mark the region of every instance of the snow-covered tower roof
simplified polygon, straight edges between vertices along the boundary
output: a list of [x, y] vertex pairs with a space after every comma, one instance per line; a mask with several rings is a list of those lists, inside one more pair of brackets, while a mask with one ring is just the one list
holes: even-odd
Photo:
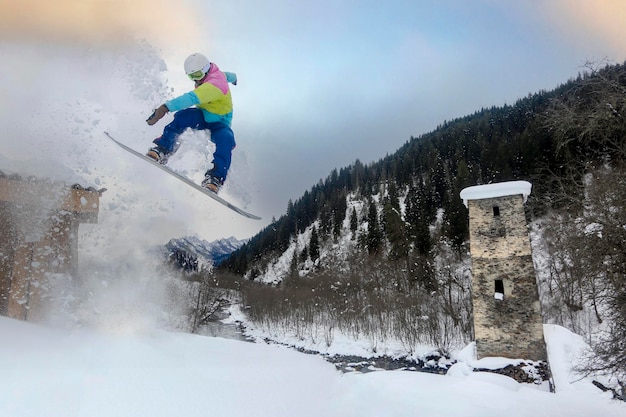
[[468, 206], [467, 200], [476, 200], [522, 194], [525, 202], [528, 196], [531, 192], [532, 184], [526, 181], [508, 181], [510, 182], [505, 182], [482, 185], [467, 187], [461, 191], [460, 195], [466, 207]]

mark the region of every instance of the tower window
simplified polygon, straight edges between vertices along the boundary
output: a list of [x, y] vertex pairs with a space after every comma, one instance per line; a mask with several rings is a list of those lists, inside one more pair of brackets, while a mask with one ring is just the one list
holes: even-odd
[[493, 213], [493, 217], [491, 222], [490, 233], [491, 237], [505, 237], [506, 233], [505, 226], [500, 215], [500, 207], [496, 205], [492, 206]]
[[504, 298], [504, 284], [502, 279], [496, 279], [495, 282], [495, 289], [494, 298], [498, 300], [503, 300]]

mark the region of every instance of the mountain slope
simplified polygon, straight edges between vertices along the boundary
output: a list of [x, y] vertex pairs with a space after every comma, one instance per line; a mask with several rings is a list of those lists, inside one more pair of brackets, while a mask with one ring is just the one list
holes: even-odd
[[219, 264], [245, 243], [233, 237], [221, 239], [211, 242], [203, 240], [196, 236], [189, 236], [170, 240], [165, 246], [168, 253], [168, 257], [175, 260], [179, 266], [186, 270], [192, 270], [196, 271], [209, 268]]
[[[617, 83], [624, 84], [625, 65], [615, 65], [571, 80], [553, 90], [531, 94], [512, 105], [483, 109], [465, 117], [445, 122], [432, 132], [411, 139], [393, 154], [367, 165], [357, 160], [354, 164], [333, 172], [294, 202], [289, 201], [287, 213], [252, 238], [225, 263], [224, 267], [240, 275], [249, 274], [253, 268], [262, 271], [268, 259], [275, 259], [287, 250], [294, 238], [319, 220], [320, 240], [336, 239], [344, 221], [353, 221], [351, 212], [346, 210], [348, 195], [367, 206], [376, 199], [384, 240], [393, 240], [398, 227], [386, 227], [394, 221], [389, 210], [385, 220], [383, 206], [388, 203], [390, 210], [398, 209], [397, 199], [407, 201], [408, 213], [400, 213], [401, 221], [409, 222], [414, 228], [410, 233], [426, 229], [434, 224], [439, 208], [444, 214], [442, 234], [458, 248], [467, 238], [467, 214], [459, 196], [460, 189], [473, 185], [512, 180], [527, 180], [533, 183], [533, 191], [527, 208], [532, 215], [544, 214], [549, 201], [548, 194], [554, 191], [555, 178], [565, 179], [571, 172], [571, 167], [597, 157], [595, 150], [607, 147], [592, 140], [576, 140], [585, 133], [584, 119], [571, 121], [574, 126], [569, 126], [566, 118], [559, 126], [553, 117], [562, 103], [569, 103], [581, 97], [591, 96], [599, 81], [613, 76]], [[357, 226], [351, 225], [351, 229], [367, 229], [367, 223], [373, 220], [372, 216], [362, 214], [356, 217]], [[619, 104], [612, 104], [611, 108], [618, 114]], [[563, 147], [565, 133], [571, 137]], [[615, 141], [619, 142], [620, 132], [615, 132]]]

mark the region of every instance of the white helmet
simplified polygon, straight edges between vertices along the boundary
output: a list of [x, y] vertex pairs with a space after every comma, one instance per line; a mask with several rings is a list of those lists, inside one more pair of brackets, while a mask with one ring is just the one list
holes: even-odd
[[192, 80], [199, 80], [203, 78], [210, 69], [210, 62], [207, 57], [199, 53], [194, 53], [187, 58], [184, 62], [184, 66], [185, 72]]

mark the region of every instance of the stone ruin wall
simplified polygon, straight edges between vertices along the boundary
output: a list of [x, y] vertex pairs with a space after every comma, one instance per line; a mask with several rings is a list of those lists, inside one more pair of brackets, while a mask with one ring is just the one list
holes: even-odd
[[4, 175], [0, 170], [0, 315], [23, 320], [38, 321], [45, 317], [49, 274], [68, 274], [76, 277], [77, 261], [78, 228], [80, 223], [96, 223], [99, 209], [99, 197], [104, 190], [86, 189], [78, 185], [68, 187], [43, 180]]

